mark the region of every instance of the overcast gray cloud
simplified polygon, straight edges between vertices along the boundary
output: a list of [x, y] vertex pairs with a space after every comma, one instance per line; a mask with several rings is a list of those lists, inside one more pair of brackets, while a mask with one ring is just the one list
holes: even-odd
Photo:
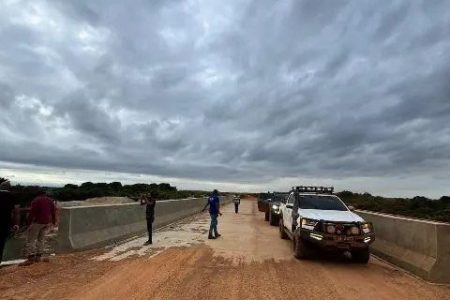
[[[56, 168], [60, 170], [93, 170], [132, 174], [145, 174], [162, 178], [183, 178], [199, 185], [212, 181], [231, 187], [245, 184], [253, 189], [282, 186], [281, 179], [315, 181], [340, 182], [341, 186], [383, 193], [382, 181], [403, 180], [402, 188], [414, 190], [422, 183], [438, 193], [450, 193], [450, 187], [443, 186], [450, 170], [450, 1], [236, 1], [134, 1], [125, 5], [119, 1], [23, 1], [8, 0], [0, 2], [0, 162]], [[15, 176], [19, 182], [23, 169], [17, 168]], [[14, 168], [8, 167], [8, 174], [14, 174]], [[415, 180], [404, 181], [405, 176]]]

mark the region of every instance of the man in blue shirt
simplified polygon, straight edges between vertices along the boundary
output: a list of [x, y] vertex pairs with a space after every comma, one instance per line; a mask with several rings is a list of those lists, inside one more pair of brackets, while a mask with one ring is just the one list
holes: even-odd
[[219, 214], [221, 217], [222, 213], [220, 211], [220, 202], [218, 192], [217, 190], [214, 190], [212, 194], [208, 199], [208, 201], [203, 210], [204, 212], [209, 205], [209, 211], [211, 218], [211, 222], [209, 232], [208, 239], [215, 239], [221, 236], [218, 232], [217, 227], [218, 223], [218, 219], [217, 221]]

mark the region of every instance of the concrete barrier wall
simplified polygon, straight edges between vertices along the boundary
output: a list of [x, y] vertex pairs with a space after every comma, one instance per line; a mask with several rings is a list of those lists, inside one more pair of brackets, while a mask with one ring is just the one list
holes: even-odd
[[[136, 203], [126, 204], [91, 206], [69, 207], [61, 209], [61, 219], [58, 232], [57, 249], [58, 252], [65, 252], [73, 250], [80, 250], [102, 245], [116, 240], [120, 240], [133, 235], [146, 232], [145, 207]], [[154, 228], [157, 228], [194, 214], [200, 212], [206, 203], [206, 198], [190, 198], [188, 199], [167, 200], [157, 201], [155, 209], [155, 217]], [[231, 198], [222, 197], [222, 204], [226, 204], [230, 202]]]
[[450, 283], [450, 224], [420, 220], [365, 211], [356, 211], [360, 216], [374, 224], [376, 240], [372, 245], [372, 252], [377, 255], [431, 282], [444, 283]]

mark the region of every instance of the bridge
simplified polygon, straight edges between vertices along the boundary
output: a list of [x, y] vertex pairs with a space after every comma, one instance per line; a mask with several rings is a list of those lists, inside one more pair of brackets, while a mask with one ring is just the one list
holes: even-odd
[[63, 208], [59, 232], [54, 246], [58, 254], [48, 263], [35, 264], [27, 268], [8, 267], [0, 270], [0, 299], [363, 299], [450, 299], [450, 249], [450, 225], [442, 223], [423, 221], [359, 211], [364, 218], [373, 222], [377, 233], [377, 240], [373, 245], [373, 254], [368, 265], [352, 264], [347, 256], [319, 256], [310, 260], [297, 260], [293, 258], [291, 242], [279, 239], [277, 227], [270, 227], [258, 211], [256, 201], [250, 198], [242, 201], [239, 214], [235, 214], [231, 205], [225, 205], [219, 223], [222, 237], [216, 240], [206, 240], [209, 217], [206, 213], [199, 213], [205, 199], [189, 199], [158, 202], [156, 223], [159, 228], [154, 235], [154, 246], [143, 246], [146, 237], [142, 234], [145, 228], [143, 207], [133, 204]]

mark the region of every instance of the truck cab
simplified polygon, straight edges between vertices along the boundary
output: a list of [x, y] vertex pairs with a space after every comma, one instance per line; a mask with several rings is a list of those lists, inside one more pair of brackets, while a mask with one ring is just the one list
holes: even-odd
[[284, 239], [291, 239], [293, 242], [294, 252], [294, 256], [301, 259], [309, 257], [312, 253], [314, 249], [319, 249], [336, 252], [342, 252], [349, 251], [352, 255], [352, 259], [356, 262], [367, 263], [370, 256], [370, 244], [375, 240], [375, 236], [372, 224], [366, 221], [355, 213], [345, 205], [341, 199], [333, 194], [333, 187], [311, 187], [299, 186], [293, 188], [285, 202], [280, 205], [281, 216], [279, 221], [280, 237]]

